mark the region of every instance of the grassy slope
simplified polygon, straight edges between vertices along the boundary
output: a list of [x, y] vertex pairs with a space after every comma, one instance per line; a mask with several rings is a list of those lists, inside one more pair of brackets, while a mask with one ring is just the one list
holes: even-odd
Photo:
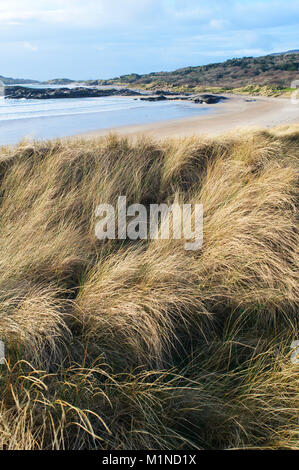
[[[0, 337], [6, 344], [7, 364], [0, 366], [0, 449], [84, 449], [273, 448], [298, 448], [298, 369], [290, 362], [290, 344], [296, 337], [298, 315], [298, 239], [296, 229], [296, 173], [299, 151], [299, 126], [285, 127], [276, 130], [225, 136], [208, 140], [198, 138], [158, 142], [142, 139], [135, 143], [113, 136], [95, 140], [57, 141], [2, 148], [0, 155], [1, 234], [0, 273]], [[185, 252], [182, 241], [122, 242], [99, 242], [94, 235], [94, 208], [101, 202], [115, 203], [118, 195], [127, 195], [128, 203], [172, 202], [176, 199], [192, 202], [201, 201], [204, 206], [204, 246], [200, 252]]]
[[289, 55], [266, 56], [254, 58], [250, 57], [246, 58], [236, 59], [229, 60], [223, 63], [218, 63], [195, 67], [187, 67], [171, 72], [161, 72], [142, 75], [134, 74], [122, 76], [111, 80], [99, 81], [102, 84], [115, 84], [138, 87], [148, 89], [170, 89], [176, 91], [211, 91], [219, 89], [220, 92], [228, 91], [241, 92], [249, 92], [246, 88], [255, 85], [255, 89], [250, 91], [257, 94], [264, 94], [269, 96], [282, 94], [284, 90], [288, 91], [292, 81], [298, 78], [299, 64], [299, 54], [287, 54]]

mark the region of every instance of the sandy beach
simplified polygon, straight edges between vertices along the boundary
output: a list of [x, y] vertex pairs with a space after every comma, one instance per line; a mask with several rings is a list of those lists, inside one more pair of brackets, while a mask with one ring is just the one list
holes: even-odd
[[76, 135], [86, 137], [103, 136], [110, 132], [115, 132], [122, 135], [129, 135], [133, 136], [144, 135], [152, 136], [156, 138], [173, 137], [183, 137], [197, 135], [218, 135], [236, 128], [273, 127], [285, 124], [299, 123], [299, 99], [297, 104], [293, 104], [290, 99], [280, 98], [257, 97], [240, 95], [229, 95], [225, 95], [229, 99], [214, 105], [208, 105], [213, 110], [210, 114], [201, 116], [157, 122], [148, 124], [135, 125], [116, 127]]

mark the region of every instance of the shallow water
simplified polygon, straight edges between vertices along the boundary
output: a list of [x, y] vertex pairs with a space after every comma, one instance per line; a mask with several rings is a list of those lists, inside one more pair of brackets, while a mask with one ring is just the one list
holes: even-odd
[[5, 99], [0, 96], [0, 145], [13, 144], [24, 138], [35, 139], [46, 139], [73, 135], [78, 133], [127, 125], [141, 124], [206, 114], [210, 111], [208, 107], [187, 102], [172, 102], [168, 101], [160, 102], [147, 102], [128, 97], [75, 98], [70, 99], [26, 100]]

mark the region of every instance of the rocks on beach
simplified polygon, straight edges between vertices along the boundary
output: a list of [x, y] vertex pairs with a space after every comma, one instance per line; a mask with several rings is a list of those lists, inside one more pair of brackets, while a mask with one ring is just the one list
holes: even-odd
[[165, 95], [159, 95], [157, 96], [141, 97], [140, 100], [145, 101], [155, 102], [158, 101], [164, 101], [168, 99]]
[[138, 91], [126, 88], [121, 89], [109, 88], [106, 89], [100, 88], [76, 87], [72, 88], [32, 88], [20, 86], [11, 86], [7, 87], [4, 87], [4, 94], [5, 98], [20, 99], [39, 99], [72, 98], [122, 96], [139, 97], [136, 98], [144, 101], [155, 102], [170, 100], [183, 100], [190, 101], [196, 104], [216, 104], [228, 98], [223, 96], [210, 94], [201, 94], [193, 95], [186, 93], [179, 94], [170, 91], [158, 90], [151, 95], [147, 95]]
[[141, 95], [139, 92], [128, 89], [105, 89], [81, 87], [71, 88], [31, 88], [19, 86], [12, 86], [8, 87], [5, 87], [4, 94], [5, 98], [22, 99], [42, 99], [65, 98], [99, 97], [116, 96], [137, 96]]
[[223, 96], [210, 94], [201, 94], [193, 97], [193, 102], [196, 103], [216, 104], [222, 101], [222, 100], [226, 100], [227, 98]]
[[145, 101], [149, 101], [153, 102], [157, 101], [174, 100], [183, 100], [190, 101], [196, 104], [216, 104], [222, 101], [227, 99], [226, 97], [218, 95], [207, 94], [193, 95], [186, 94], [180, 95], [173, 93], [169, 92], [169, 94], [157, 92], [156, 91], [155, 96], [148, 96], [139, 98], [140, 100]]

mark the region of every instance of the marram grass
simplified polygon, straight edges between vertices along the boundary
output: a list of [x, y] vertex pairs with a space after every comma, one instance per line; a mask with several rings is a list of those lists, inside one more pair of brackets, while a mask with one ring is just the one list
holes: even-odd
[[[215, 138], [193, 138], [158, 142], [143, 138], [133, 141], [113, 135], [106, 138], [69, 140], [34, 143], [23, 142], [15, 147], [3, 147], [0, 151], [0, 338], [6, 346], [6, 363], [0, 366], [0, 449], [299, 449], [298, 422], [299, 387], [298, 365], [292, 363], [290, 345], [298, 336], [298, 275], [297, 184], [299, 148], [299, 127], [295, 125], [268, 130], [240, 131]], [[199, 252], [186, 252], [183, 241], [99, 241], [94, 235], [96, 206], [101, 203], [116, 204], [119, 195], [127, 196], [128, 203], [202, 203], [204, 208], [204, 244]]]

